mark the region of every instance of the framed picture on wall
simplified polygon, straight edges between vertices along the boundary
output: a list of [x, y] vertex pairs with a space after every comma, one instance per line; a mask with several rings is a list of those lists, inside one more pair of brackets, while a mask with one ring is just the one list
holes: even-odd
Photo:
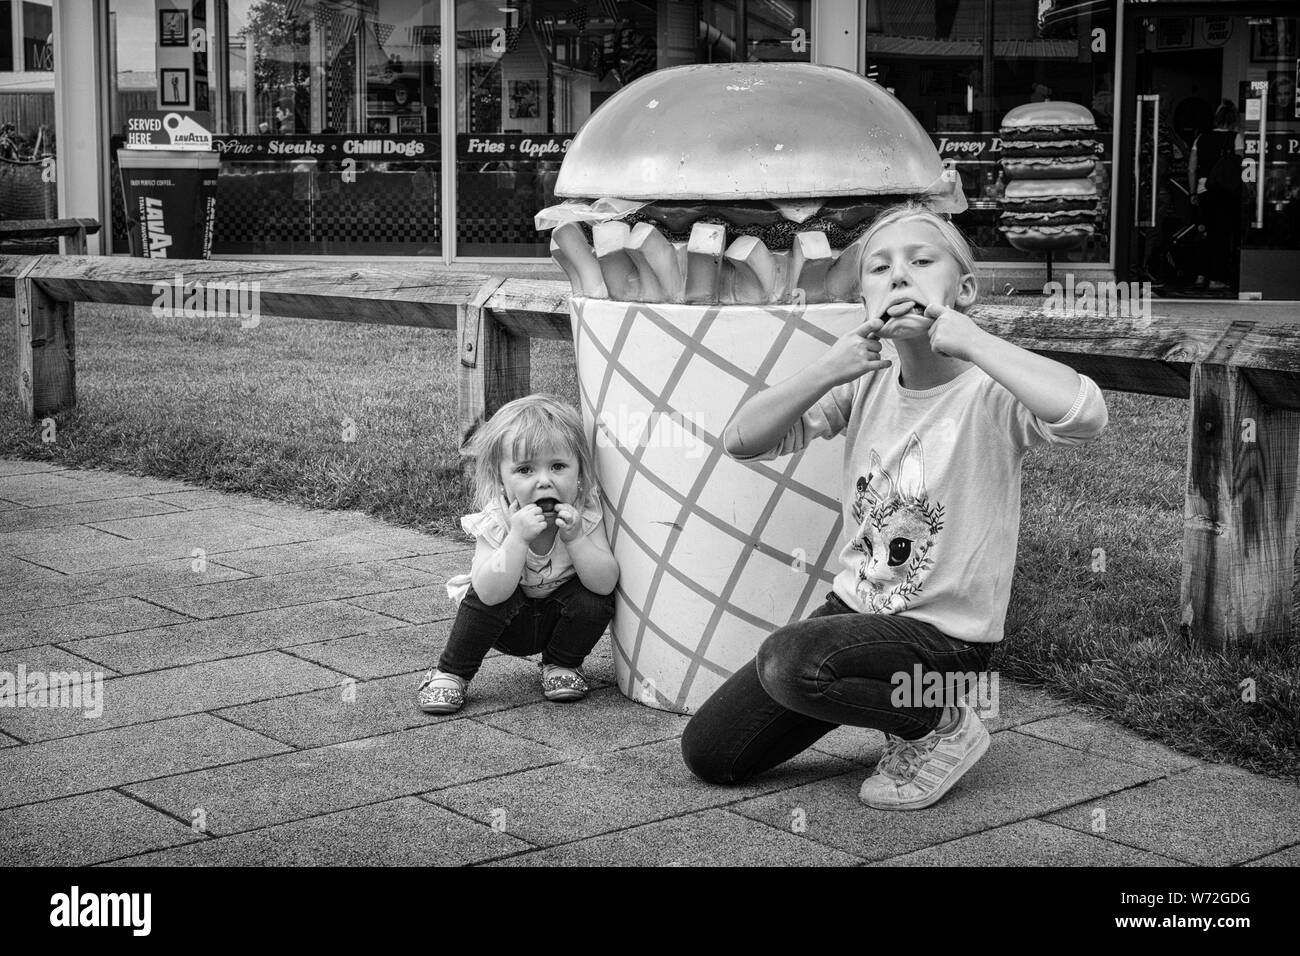
[[189, 80], [190, 74], [187, 69], [161, 69], [160, 74], [160, 104], [164, 106], [189, 106]]
[[1290, 70], [1268, 71], [1269, 97], [1268, 108], [1270, 116], [1283, 120], [1291, 118], [1295, 115], [1296, 94], [1295, 77]]
[[396, 116], [397, 132], [403, 134], [422, 134], [424, 131], [424, 125], [423, 116], [416, 114], [411, 115], [400, 115]]
[[159, 45], [165, 47], [185, 47], [189, 46], [188, 13], [183, 10], [160, 10], [159, 15]]
[[1192, 47], [1192, 18], [1188, 17], [1157, 17], [1156, 44], [1156, 50], [1187, 49]]
[[1286, 18], [1261, 18], [1250, 22], [1250, 45], [1252, 62], [1275, 62], [1279, 60], [1289, 60], [1297, 56], [1298, 20]]
[[540, 80], [509, 80], [509, 118], [539, 118]]

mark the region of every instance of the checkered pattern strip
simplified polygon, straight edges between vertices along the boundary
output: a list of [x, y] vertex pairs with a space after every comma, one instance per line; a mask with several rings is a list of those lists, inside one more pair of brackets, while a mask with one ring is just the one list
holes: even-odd
[[[815, 306], [806, 311], [776, 307], [714, 307], [621, 303], [575, 297], [570, 302], [584, 424], [596, 455], [612, 546], [622, 568], [613, 633], [620, 687], [626, 696], [651, 702], [644, 688], [652, 688], [655, 706], [691, 713], [772, 630], [806, 615], [829, 588], [842, 524], [838, 499], [843, 438], [834, 439], [813, 466], [800, 467], [808, 451], [773, 462], [730, 467], [723, 479], [721, 430], [738, 404], [787, 373], [792, 357], [804, 364], [861, 318], [850, 306]], [[682, 421], [692, 421], [697, 458], [678, 451], [653, 462], [653, 436]], [[717, 346], [729, 338], [709, 332], [747, 322], [746, 337], [765, 337], [742, 363], [723, 355]], [[655, 680], [649, 658], [675, 655], [681, 663], [679, 676]], [[699, 410], [699, 388], [684, 381], [716, 383], [717, 408]], [[635, 405], [636, 426], [608, 423]], [[700, 550], [710, 540], [736, 556], [727, 568], [728, 555]], [[752, 501], [747, 515], [721, 502]], [[771, 318], [760, 326], [752, 317], [758, 313]], [[705, 582], [707, 568], [718, 580]]]

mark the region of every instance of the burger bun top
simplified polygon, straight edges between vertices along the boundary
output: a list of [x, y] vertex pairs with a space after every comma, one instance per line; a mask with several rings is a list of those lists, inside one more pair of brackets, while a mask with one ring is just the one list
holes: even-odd
[[941, 212], [962, 212], [967, 206], [956, 171], [946, 171], [930, 138], [911, 112], [884, 88], [852, 71], [808, 63], [758, 63], [682, 65], [650, 73], [614, 94], [587, 119], [570, 144], [556, 182], [555, 195], [567, 198], [616, 197], [629, 200], [763, 200], [850, 196], [916, 197]]

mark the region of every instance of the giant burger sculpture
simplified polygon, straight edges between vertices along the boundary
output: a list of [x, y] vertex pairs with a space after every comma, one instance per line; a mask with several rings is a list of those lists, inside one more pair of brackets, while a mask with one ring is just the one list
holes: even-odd
[[859, 237], [882, 208], [912, 198], [950, 214], [966, 209], [957, 173], [945, 170], [929, 137], [905, 107], [883, 88], [848, 70], [798, 63], [683, 66], [652, 73], [613, 95], [587, 120], [567, 149], [555, 191], [567, 201], [538, 213], [537, 228], [553, 230], [550, 250], [573, 284], [570, 308], [583, 413], [603, 490], [611, 542], [621, 570], [613, 628], [616, 675], [624, 695], [662, 709], [691, 713], [778, 627], [803, 616], [825, 597], [840, 529], [839, 486], [843, 441], [821, 442], [780, 462], [740, 464], [727, 457], [720, 442], [724, 427], [744, 398], [798, 370], [863, 319], [858, 283]]

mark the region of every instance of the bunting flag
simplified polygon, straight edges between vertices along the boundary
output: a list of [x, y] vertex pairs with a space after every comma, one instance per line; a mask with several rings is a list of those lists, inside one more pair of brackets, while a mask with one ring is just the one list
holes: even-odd
[[536, 22], [536, 27], [541, 34], [548, 49], [552, 48], [554, 44], [554, 39], [556, 22], [556, 18], [552, 15], [546, 15]]
[[573, 6], [568, 9], [565, 14], [566, 21], [574, 25], [579, 35], [584, 34], [589, 19], [589, 15], [586, 3], [581, 3]]
[[388, 39], [391, 35], [394, 29], [394, 25], [386, 23], [374, 23], [373, 25], [376, 36], [381, 46], [386, 43]]
[[297, 17], [306, 0], [284, 0], [285, 8], [283, 15], [285, 19], [292, 19]]
[[602, 9], [607, 17], [617, 22], [622, 19], [621, 15], [618, 8], [618, 4], [617, 0], [600, 0]]
[[313, 9], [313, 21], [321, 30], [328, 30], [331, 26], [333, 15], [331, 9], [322, 4], [318, 3]]

